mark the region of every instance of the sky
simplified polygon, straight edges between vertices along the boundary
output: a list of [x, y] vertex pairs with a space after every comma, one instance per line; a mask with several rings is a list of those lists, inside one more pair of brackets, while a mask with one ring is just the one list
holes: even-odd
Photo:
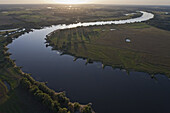
[[125, 4], [132, 5], [130, 4], [135, 5], [170, 5], [170, 0], [0, 0], [0, 4], [41, 4], [52, 3], [56, 4], [57, 3], [72, 4], [84, 4], [82, 3], [87, 4], [123, 4], [127, 5]]

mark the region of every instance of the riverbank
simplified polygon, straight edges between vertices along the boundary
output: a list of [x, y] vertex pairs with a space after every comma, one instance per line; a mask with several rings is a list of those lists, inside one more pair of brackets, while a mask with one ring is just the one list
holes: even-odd
[[[0, 68], [0, 85], [1, 83], [0, 92], [0, 105], [0, 112], [10, 113], [11, 111], [18, 113], [40, 112], [45, 109], [45, 113], [62, 112], [68, 112], [73, 113], [78, 111], [82, 113], [85, 112], [91, 113], [92, 111], [91, 106], [89, 105], [83, 105], [83, 106], [78, 103], [71, 103], [67, 97], [66, 97], [64, 92], [58, 93], [50, 89], [43, 83], [38, 82], [33, 79], [29, 74], [26, 74], [21, 71], [21, 68], [16, 66], [14, 61], [10, 59], [10, 53], [7, 52], [8, 49], [5, 47], [9, 44], [12, 43], [13, 39], [17, 38], [26, 32], [30, 32], [30, 30], [23, 30], [25, 31], [17, 32], [16, 32], [11, 35], [7, 35], [10, 34], [15, 31], [1, 32], [2, 36], [0, 38], [0, 44], [1, 42], [0, 51]], [[5, 84], [4, 85], [5, 82], [9, 84], [10, 85], [10, 89], [9, 90]], [[31, 110], [34, 105], [34, 111], [29, 111]], [[44, 106], [46, 108], [41, 108]]]
[[[47, 45], [54, 47], [51, 49], [60, 51], [64, 54], [68, 54], [76, 57], [77, 58], [83, 58], [87, 59], [87, 63], [89, 62], [98, 61], [102, 62], [104, 66], [111, 66], [115, 69], [116, 68], [121, 68], [127, 70], [128, 73], [133, 70], [142, 72], [146, 72], [152, 75], [159, 74], [166, 74], [169, 78], [170, 74], [169, 68], [170, 66], [169, 56], [170, 58], [169, 49], [169, 42], [170, 32], [166, 31], [150, 26], [145, 23], [134, 23], [136, 24], [115, 25], [105, 26], [99, 27], [101, 26], [89, 27], [81, 27], [72, 29], [60, 30], [54, 32], [47, 36]], [[126, 38], [130, 39], [131, 42], [127, 43]], [[116, 30], [111, 30], [114, 28]]]

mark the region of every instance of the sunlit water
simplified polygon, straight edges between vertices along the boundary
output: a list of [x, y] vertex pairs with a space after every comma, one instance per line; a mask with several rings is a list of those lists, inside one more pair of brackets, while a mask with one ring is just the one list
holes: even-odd
[[52, 51], [50, 47], [45, 47], [45, 41], [46, 35], [55, 30], [60, 29], [64, 29], [82, 26], [98, 25], [115, 24], [121, 24], [139, 22], [145, 21], [150, 19], [154, 17], [152, 13], [142, 12], [143, 16], [133, 19], [117, 21], [97, 22], [82, 23], [67, 25], [60, 25], [44, 28], [40, 30], [34, 30], [33, 32], [27, 33], [21, 36], [17, 39], [13, 41], [13, 43], [9, 45], [9, 52], [12, 53], [11, 58], [16, 60], [16, 64], [19, 66], [23, 66], [22, 70], [28, 73], [32, 73], [32, 77], [39, 81], [48, 82], [48, 86], [56, 91], [66, 91], [67, 96], [71, 99], [72, 103], [73, 102], [77, 101], [83, 104], [86, 104], [90, 102], [93, 103], [94, 110], [98, 113], [170, 113], [170, 81], [166, 76], [162, 75], [155, 75], [156, 79], [152, 79], [150, 75], [146, 73], [138, 72], [132, 72], [128, 75], [125, 71], [118, 69], [113, 69], [109, 66], [102, 70], [102, 65], [99, 61], [92, 64], [85, 65], [86, 61], [87, 60], [79, 59], [75, 62], [73, 61], [74, 57], [73, 56], [65, 55], [61, 56], [57, 51]]

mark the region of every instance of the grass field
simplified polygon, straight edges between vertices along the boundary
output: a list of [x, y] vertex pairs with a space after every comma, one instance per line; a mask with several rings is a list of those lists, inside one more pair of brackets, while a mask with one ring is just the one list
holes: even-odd
[[[127, 19], [141, 16], [141, 14], [136, 12], [137, 9], [133, 7], [127, 9], [126, 7], [122, 6], [115, 6], [95, 5], [68, 5], [7, 5], [3, 6], [2, 4], [0, 11], [0, 29], [17, 28], [23, 26], [21, 27], [30, 28], [40, 28], [46, 26], [61, 24], [68, 24], [82, 22], [95, 21], [114, 20]], [[126, 16], [124, 15], [129, 13], [137, 13], [133, 15], [128, 15]]]
[[[103, 65], [109, 65], [115, 68], [120, 67], [118, 68], [123, 68], [127, 70], [131, 70], [142, 71], [147, 72], [151, 74], [161, 73], [165, 74], [169, 76], [170, 74], [170, 52], [169, 54], [170, 48], [170, 32], [153, 27], [148, 25], [144, 23], [138, 23], [134, 24], [118, 25], [103, 26], [87, 27], [64, 30], [60, 30], [55, 32], [49, 37], [47, 37], [47, 41], [49, 45], [53, 47], [53, 49], [62, 51], [66, 54], [70, 54], [76, 57], [82, 57], [88, 59], [87, 61], [99, 61], [103, 63]], [[127, 44], [126, 40], [127, 38], [131, 40], [131, 42]]]
[[170, 8], [166, 9], [168, 10], [164, 9], [161, 9], [157, 10], [159, 9], [152, 11], [154, 10], [150, 11], [155, 15], [155, 18], [152, 20], [148, 22], [148, 24], [156, 27], [162, 29], [170, 31]]

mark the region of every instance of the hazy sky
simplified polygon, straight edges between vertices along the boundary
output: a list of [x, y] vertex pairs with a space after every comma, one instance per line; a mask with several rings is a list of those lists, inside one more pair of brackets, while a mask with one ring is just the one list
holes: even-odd
[[0, 0], [0, 4], [36, 4], [51, 3], [72, 3], [70, 2], [75, 3], [89, 3], [104, 4], [131, 4], [144, 5], [142, 4], [147, 5], [170, 5], [170, 0]]

